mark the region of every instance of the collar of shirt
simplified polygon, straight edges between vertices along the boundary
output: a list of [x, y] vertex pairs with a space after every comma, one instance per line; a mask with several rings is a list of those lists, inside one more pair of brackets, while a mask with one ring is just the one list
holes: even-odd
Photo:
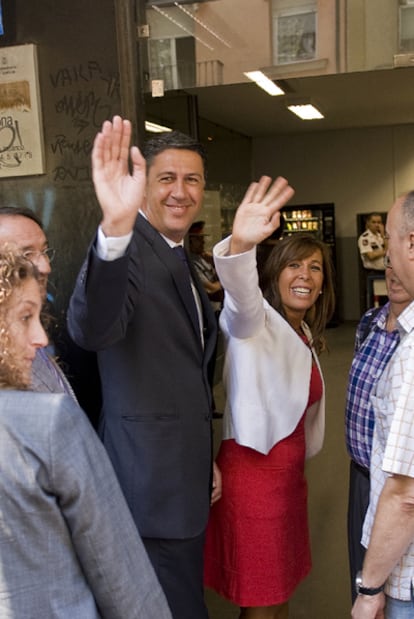
[[[158, 231], [161, 237], [165, 240], [168, 245], [172, 248], [179, 246], [180, 246], [184, 247], [184, 243], [183, 239], [179, 244], [174, 241], [173, 241]], [[142, 215], [148, 222], [148, 218], [144, 212], [140, 209], [139, 211], [140, 215]]]
[[400, 315], [397, 319], [398, 324], [400, 329], [401, 336], [410, 333], [414, 328], [414, 300], [405, 309]]
[[386, 328], [386, 324], [389, 311], [389, 302], [387, 302], [380, 310], [377, 315], [373, 320], [373, 325], [383, 330], [387, 329]]

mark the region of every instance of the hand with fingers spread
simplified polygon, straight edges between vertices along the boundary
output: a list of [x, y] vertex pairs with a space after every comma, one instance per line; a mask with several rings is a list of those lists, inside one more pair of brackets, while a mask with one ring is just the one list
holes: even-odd
[[251, 183], [236, 213], [233, 225], [230, 253], [235, 254], [242, 253], [249, 250], [268, 237], [280, 226], [280, 209], [294, 196], [294, 191], [286, 179], [279, 177], [272, 183], [272, 178], [263, 175], [259, 181]]
[[[146, 163], [138, 148], [134, 146], [130, 148], [131, 134], [131, 122], [116, 115], [112, 121], [104, 121], [101, 132], [95, 138], [92, 154], [92, 166], [93, 180], [97, 196], [102, 210], [103, 216], [101, 227], [106, 236], [119, 236], [126, 235], [132, 230], [138, 211], [141, 207], [145, 197], [146, 175]], [[131, 157], [132, 167], [132, 175], [129, 171], [129, 156]]]

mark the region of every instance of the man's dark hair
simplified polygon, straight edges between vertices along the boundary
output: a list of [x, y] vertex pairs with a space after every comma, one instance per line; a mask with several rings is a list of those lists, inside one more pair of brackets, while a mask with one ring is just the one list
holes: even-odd
[[43, 225], [39, 217], [30, 209], [26, 207], [15, 206], [0, 206], [0, 219], [2, 215], [7, 216], [22, 216], [32, 220], [43, 230]]
[[207, 171], [207, 157], [206, 152], [202, 144], [193, 138], [185, 134], [178, 131], [158, 133], [153, 137], [145, 141], [142, 149], [142, 153], [149, 167], [151, 166], [155, 157], [164, 151], [170, 149], [189, 150], [199, 154], [203, 163], [204, 174], [206, 177]]

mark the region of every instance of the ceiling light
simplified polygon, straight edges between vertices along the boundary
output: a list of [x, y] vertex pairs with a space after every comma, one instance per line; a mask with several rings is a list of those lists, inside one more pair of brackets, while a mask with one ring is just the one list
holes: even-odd
[[323, 114], [313, 105], [310, 103], [303, 104], [294, 104], [288, 105], [288, 109], [293, 113], [303, 120], [313, 120], [320, 119], [324, 118]]
[[249, 72], [245, 72], [244, 75], [257, 84], [261, 88], [267, 92], [270, 96], [276, 96], [285, 94], [283, 90], [278, 86], [270, 79], [264, 75], [261, 71], [253, 71]]
[[149, 121], [145, 121], [145, 127], [146, 131], [151, 132], [157, 133], [166, 132], [171, 132], [172, 130], [171, 128], [154, 123]]

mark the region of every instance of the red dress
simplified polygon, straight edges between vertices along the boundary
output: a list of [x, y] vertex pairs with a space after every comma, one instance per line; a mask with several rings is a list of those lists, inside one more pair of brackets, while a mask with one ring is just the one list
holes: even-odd
[[[222, 498], [212, 507], [206, 535], [204, 579], [205, 585], [237, 605], [244, 607], [269, 606], [283, 603], [290, 598], [295, 588], [311, 569], [311, 561], [307, 509], [307, 485], [304, 473], [305, 445], [304, 415], [293, 433], [275, 445], [266, 456], [250, 448], [238, 445], [233, 439], [222, 441], [216, 463], [221, 468], [223, 493]], [[317, 366], [313, 364], [312, 369], [308, 407], [322, 397], [322, 381]]]

